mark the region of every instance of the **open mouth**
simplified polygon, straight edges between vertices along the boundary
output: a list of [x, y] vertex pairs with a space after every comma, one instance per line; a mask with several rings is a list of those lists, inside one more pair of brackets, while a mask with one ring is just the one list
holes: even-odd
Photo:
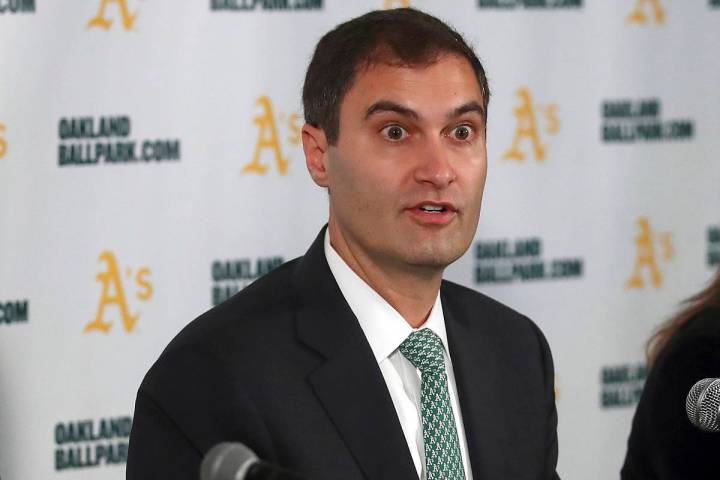
[[432, 213], [443, 213], [449, 210], [445, 207], [443, 206], [431, 205], [421, 205], [417, 208], [425, 212]]
[[437, 202], [430, 201], [419, 203], [408, 209], [415, 219], [419, 221], [424, 225], [444, 225], [453, 221], [456, 217], [458, 211], [453, 204], [446, 202]]

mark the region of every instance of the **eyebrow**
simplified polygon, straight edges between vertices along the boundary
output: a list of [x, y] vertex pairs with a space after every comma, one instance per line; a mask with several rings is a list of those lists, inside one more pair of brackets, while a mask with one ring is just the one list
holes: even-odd
[[418, 119], [419, 117], [418, 113], [409, 108], [392, 101], [386, 100], [381, 100], [372, 104], [366, 111], [365, 120], [374, 114], [384, 112], [394, 112], [413, 119]]
[[455, 109], [448, 115], [448, 119], [456, 118], [466, 113], [473, 112], [477, 113], [479, 115], [484, 119], [485, 117], [485, 110], [482, 105], [475, 101], [470, 101], [460, 106]]
[[[388, 100], [381, 100], [374, 103], [366, 110], [365, 119], [375, 114], [385, 112], [394, 112], [403, 116], [417, 120], [420, 116], [417, 112], [398, 103]], [[476, 101], [470, 101], [452, 110], [447, 116], [449, 120], [460, 116], [466, 113], [475, 112], [484, 119], [485, 117], [485, 111], [482, 105]]]

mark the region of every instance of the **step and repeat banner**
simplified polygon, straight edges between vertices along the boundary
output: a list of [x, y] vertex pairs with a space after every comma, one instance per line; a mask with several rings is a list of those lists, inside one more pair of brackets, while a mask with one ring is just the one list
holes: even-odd
[[470, 251], [446, 271], [446, 277], [494, 297], [531, 316], [545, 331], [555, 356], [560, 447], [559, 472], [566, 479], [604, 480], [618, 476], [634, 410], [646, 375], [644, 344], [654, 329], [675, 311], [680, 301], [702, 288], [720, 264], [720, 0], [199, 0], [180, 2], [169, 0], [0, 0], [0, 477], [4, 480], [123, 479], [136, 392], [142, 377], [172, 337], [189, 321], [287, 260], [302, 255], [327, 218], [327, 194], [313, 184], [306, 171], [299, 135], [303, 122], [300, 94], [307, 62], [319, 37], [337, 24], [372, 9], [414, 6], [452, 23], [473, 44], [487, 69], [493, 94], [489, 112], [489, 177], [478, 231]]

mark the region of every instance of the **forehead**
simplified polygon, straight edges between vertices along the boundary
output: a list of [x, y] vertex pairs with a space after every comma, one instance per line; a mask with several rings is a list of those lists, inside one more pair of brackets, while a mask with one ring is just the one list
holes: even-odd
[[420, 66], [407, 66], [382, 63], [371, 65], [358, 71], [351, 87], [346, 94], [341, 105], [341, 112], [366, 107], [379, 100], [391, 100], [412, 108], [445, 109], [453, 108], [459, 103], [470, 101], [484, 102], [481, 88], [471, 64], [464, 58], [450, 53], [438, 58], [435, 62]]

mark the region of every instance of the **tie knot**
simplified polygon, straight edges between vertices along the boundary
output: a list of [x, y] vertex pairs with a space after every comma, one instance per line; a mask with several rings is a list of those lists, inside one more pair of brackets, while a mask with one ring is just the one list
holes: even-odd
[[444, 351], [442, 341], [433, 331], [428, 328], [423, 329], [412, 333], [403, 341], [399, 348], [400, 352], [417, 368], [423, 373], [435, 373], [444, 372], [445, 368], [444, 361]]

